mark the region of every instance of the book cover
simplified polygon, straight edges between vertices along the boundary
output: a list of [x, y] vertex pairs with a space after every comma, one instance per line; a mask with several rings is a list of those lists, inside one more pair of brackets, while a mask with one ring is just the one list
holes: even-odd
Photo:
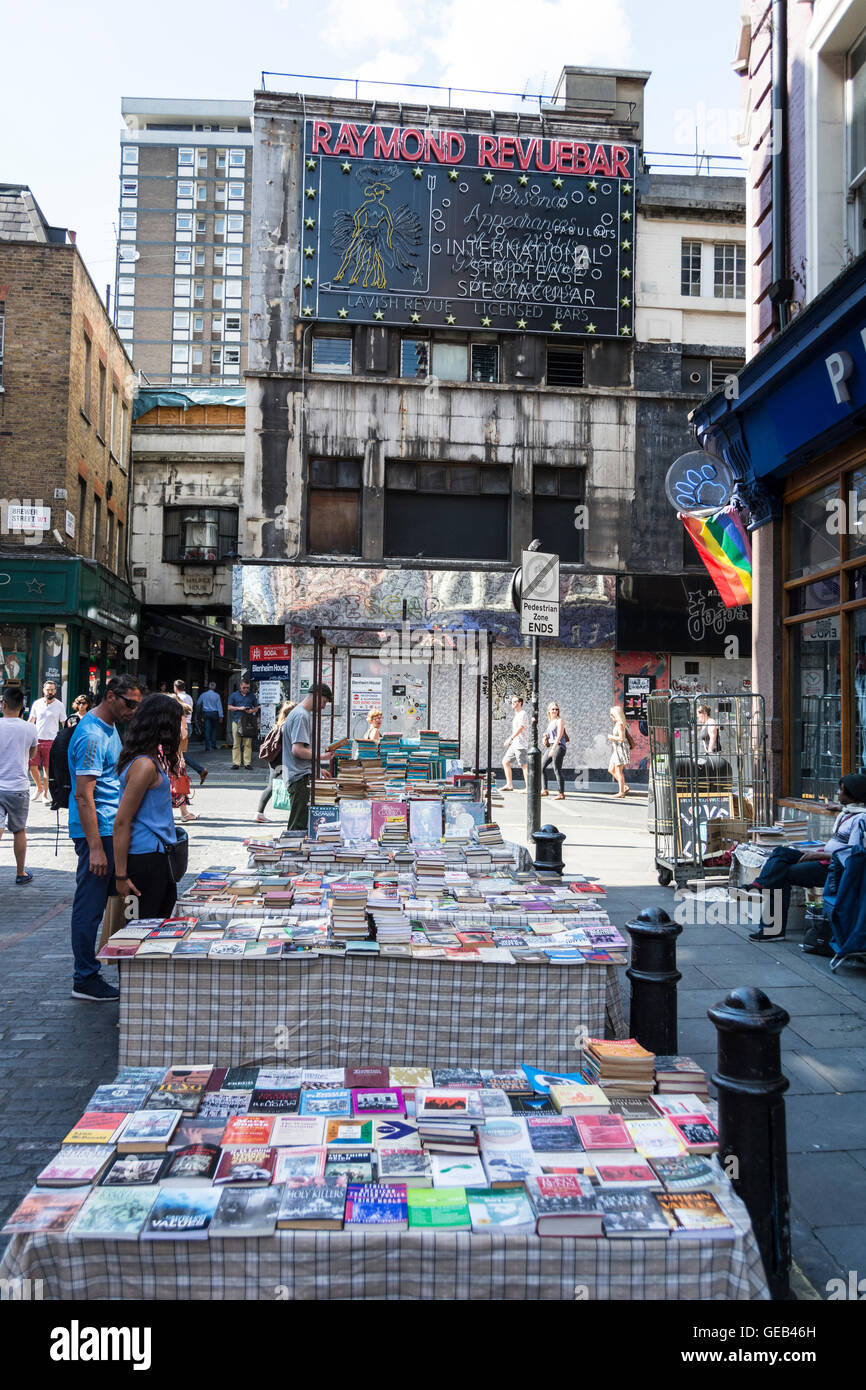
[[654, 1120], [630, 1120], [625, 1123], [632, 1138], [634, 1148], [646, 1158], [663, 1157], [672, 1157], [685, 1151], [685, 1146], [671, 1121], [660, 1119]]
[[622, 1188], [642, 1188], [661, 1191], [662, 1185], [652, 1168], [646, 1163], [624, 1163], [620, 1164], [598, 1163], [596, 1167], [597, 1181], [602, 1190]]
[[116, 1141], [118, 1135], [129, 1119], [129, 1112], [125, 1111], [110, 1112], [96, 1111], [84, 1113], [76, 1124], [63, 1140], [62, 1144], [89, 1145], [110, 1144]]
[[389, 1084], [389, 1068], [382, 1066], [375, 1066], [371, 1067], [347, 1067], [345, 1071], [345, 1086], [350, 1089], [363, 1088], [387, 1088]]
[[322, 826], [340, 826], [340, 809], [339, 805], [324, 804], [308, 807], [308, 837], [315, 842], [319, 837], [319, 831]]
[[367, 844], [371, 839], [371, 825], [372, 805], [370, 801], [349, 799], [344, 798], [339, 805], [339, 816], [341, 843], [345, 846], [353, 846]]
[[546, 1153], [568, 1151], [581, 1152], [583, 1147], [573, 1120], [569, 1117], [527, 1116], [526, 1121], [531, 1149], [536, 1152]]
[[327, 1146], [336, 1145], [347, 1145], [351, 1147], [372, 1146], [373, 1140], [373, 1120], [343, 1119], [339, 1118], [325, 1121], [321, 1119], [316, 1122], [326, 1125], [324, 1142]]
[[69, 1236], [85, 1239], [137, 1240], [161, 1191], [157, 1185], [140, 1187], [133, 1186], [103, 1187], [94, 1188], [69, 1228]]
[[408, 1186], [431, 1187], [433, 1181], [431, 1158], [422, 1148], [382, 1148], [377, 1151], [377, 1164], [378, 1176], [381, 1181], [396, 1182]]
[[576, 1116], [575, 1123], [580, 1140], [586, 1150], [633, 1150], [635, 1144], [625, 1122], [617, 1115], [599, 1115], [585, 1116]]
[[114, 1080], [115, 1084], [123, 1083], [141, 1085], [147, 1085], [152, 1088], [162, 1082], [165, 1078], [167, 1068], [161, 1066], [155, 1067], [142, 1067], [131, 1065], [126, 1065], [119, 1068]]
[[261, 1145], [245, 1145], [234, 1147], [224, 1147], [221, 1151], [217, 1168], [213, 1179], [214, 1185], [221, 1185], [225, 1183], [240, 1183], [260, 1185], [270, 1184], [276, 1167], [277, 1151], [270, 1147]]
[[277, 1156], [273, 1182], [275, 1186], [287, 1183], [297, 1183], [324, 1176], [326, 1149], [322, 1146], [303, 1147], [299, 1146], [290, 1146], [276, 1150]]
[[404, 1093], [417, 1087], [433, 1088], [433, 1071], [424, 1066], [398, 1066], [388, 1068], [388, 1084], [402, 1088]]
[[681, 1093], [657, 1093], [651, 1096], [650, 1100], [656, 1112], [664, 1118], [698, 1117], [702, 1120], [708, 1120], [705, 1107], [707, 1103], [696, 1094], [691, 1092]]
[[291, 1115], [299, 1112], [301, 1090], [267, 1090], [257, 1087], [252, 1092], [250, 1104], [250, 1113], [269, 1115]]
[[172, 1184], [187, 1185], [211, 1183], [215, 1175], [220, 1155], [220, 1147], [206, 1144], [196, 1144], [187, 1146], [176, 1151], [167, 1159], [166, 1166], [161, 1179], [164, 1184]]
[[526, 1148], [530, 1147], [530, 1143], [526, 1120], [509, 1113], [508, 1116], [486, 1118], [485, 1124], [481, 1132], [481, 1150], [493, 1149]]
[[221, 1089], [229, 1092], [247, 1090], [251, 1091], [255, 1089], [260, 1068], [259, 1066], [238, 1066], [229, 1068], [223, 1081]]
[[656, 1197], [663, 1212], [668, 1218], [673, 1230], [684, 1233], [707, 1231], [733, 1231], [733, 1224], [719, 1204], [715, 1196], [710, 1191], [694, 1191], [696, 1192], [664, 1193]]
[[102, 1186], [148, 1186], [157, 1185], [162, 1179], [169, 1159], [167, 1155], [160, 1153], [142, 1153], [116, 1154], [99, 1181]]
[[300, 1115], [305, 1116], [350, 1117], [352, 1112], [352, 1092], [345, 1088], [317, 1090], [301, 1090]]
[[373, 1122], [373, 1144], [378, 1149], [389, 1148], [393, 1149], [400, 1148], [412, 1149], [418, 1146], [418, 1136], [417, 1125], [411, 1120], [407, 1118], [376, 1118]]
[[485, 1186], [487, 1181], [484, 1165], [477, 1155], [431, 1153], [430, 1160], [434, 1188], [477, 1186]]
[[174, 1151], [191, 1146], [201, 1144], [220, 1147], [227, 1122], [225, 1117], [204, 1115], [200, 1113], [196, 1116], [182, 1121], [173, 1138], [170, 1148]]
[[329, 1179], [318, 1177], [284, 1187], [277, 1223], [278, 1229], [337, 1230], [342, 1229], [347, 1193], [347, 1184], [344, 1178]]
[[438, 799], [434, 801], [424, 801], [414, 800], [409, 803], [409, 816], [410, 838], [414, 844], [438, 845], [442, 838], [442, 804]]
[[377, 841], [381, 834], [386, 820], [400, 818], [405, 822], [408, 816], [408, 803], [400, 800], [372, 800], [371, 805], [371, 838]]
[[400, 1088], [374, 1088], [359, 1088], [352, 1091], [353, 1103], [353, 1115], [358, 1117], [373, 1116], [401, 1116], [405, 1114], [405, 1105]]
[[665, 1158], [655, 1157], [651, 1158], [651, 1165], [667, 1190], [672, 1193], [676, 1193], [718, 1187], [720, 1172], [710, 1158], [694, 1154], [683, 1153], [679, 1155]]
[[557, 1113], [549, 1096], [535, 1091], [508, 1092], [513, 1114], [557, 1117]]
[[373, 1150], [365, 1148], [352, 1148], [337, 1146], [326, 1148], [325, 1169], [325, 1177], [344, 1177], [348, 1183], [370, 1183], [373, 1179]]
[[195, 1186], [191, 1187], [162, 1188], [149, 1214], [141, 1235], [142, 1240], [161, 1239], [205, 1239], [222, 1195], [220, 1190], [211, 1186]]
[[663, 1122], [671, 1125], [690, 1153], [709, 1153], [718, 1148], [718, 1133], [714, 1126], [705, 1115], [691, 1115], [689, 1116], [677, 1116]]
[[303, 1069], [302, 1076], [302, 1089], [327, 1087], [332, 1088], [345, 1088], [345, 1068], [331, 1068]]
[[531, 1233], [535, 1231], [536, 1218], [525, 1191], [519, 1188], [493, 1190], [483, 1187], [473, 1187], [465, 1189], [473, 1233], [482, 1233], [497, 1230], [515, 1233]]
[[435, 1230], [449, 1229], [454, 1230], [471, 1230], [471, 1219], [465, 1189], [456, 1187], [442, 1189], [420, 1188], [408, 1188], [407, 1193], [407, 1204], [410, 1229]]
[[345, 1226], [378, 1226], [393, 1230], [405, 1230], [408, 1226], [407, 1187], [402, 1184], [376, 1184], [362, 1185], [349, 1183], [346, 1191]]
[[285, 1069], [262, 1067], [259, 1070], [254, 1089], [271, 1090], [300, 1090], [303, 1079], [303, 1070], [299, 1068], [285, 1068]]
[[113, 1145], [88, 1145], [68, 1144], [63, 1146], [50, 1162], [38, 1175], [35, 1181], [37, 1186], [58, 1187], [75, 1187], [95, 1183], [111, 1161], [115, 1153]]
[[10, 1215], [2, 1228], [2, 1234], [21, 1235], [33, 1233], [46, 1233], [59, 1234], [67, 1231], [86, 1200], [91, 1194], [91, 1188], [82, 1186], [59, 1191], [33, 1188]]
[[513, 1114], [507, 1093], [503, 1090], [482, 1088], [479, 1094], [486, 1121], [495, 1118], [504, 1118]]
[[281, 1189], [276, 1187], [253, 1187], [227, 1186], [221, 1190], [218, 1204], [208, 1231], [208, 1239], [225, 1238], [255, 1239], [270, 1237], [274, 1232], [283, 1194]]
[[605, 1114], [611, 1110], [611, 1101], [600, 1086], [587, 1084], [583, 1085], [553, 1083], [550, 1088], [550, 1096], [555, 1108], [560, 1114], [573, 1117], [578, 1115]]
[[231, 1118], [226, 1125], [222, 1141], [223, 1147], [246, 1145], [269, 1146], [274, 1122], [273, 1118], [261, 1115], [248, 1114]]
[[326, 1121], [324, 1117], [318, 1116], [278, 1115], [274, 1120], [269, 1140], [270, 1146], [275, 1148], [294, 1147], [320, 1147], [324, 1142], [324, 1132]]
[[483, 1150], [482, 1161], [489, 1185], [493, 1187], [526, 1182], [529, 1178], [541, 1176], [541, 1170], [537, 1155], [530, 1149], [509, 1149], [505, 1150]]
[[118, 1153], [141, 1152], [164, 1152], [168, 1147], [182, 1119], [181, 1110], [140, 1110], [129, 1117], [117, 1139]]
[[479, 1089], [469, 1089], [443, 1086], [438, 1084], [433, 1090], [417, 1089], [415, 1102], [416, 1108], [415, 1121], [462, 1120], [472, 1124], [481, 1124], [484, 1120], [484, 1113], [478, 1093]]
[[598, 1191], [595, 1200], [604, 1217], [604, 1233], [609, 1238], [659, 1237], [667, 1238], [670, 1233], [670, 1225], [660, 1206], [655, 1194], [641, 1190], [637, 1191], [624, 1190], [620, 1191]]

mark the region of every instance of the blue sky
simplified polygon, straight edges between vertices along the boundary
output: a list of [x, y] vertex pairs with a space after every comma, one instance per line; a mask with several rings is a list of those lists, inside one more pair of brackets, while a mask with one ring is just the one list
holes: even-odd
[[[50, 222], [76, 229], [80, 248], [99, 290], [113, 280], [121, 96], [250, 99], [265, 70], [441, 84], [519, 92], [552, 92], [563, 64], [634, 68], [652, 71], [646, 98], [646, 150], [688, 153], [696, 146], [715, 154], [737, 154], [738, 83], [731, 66], [738, 31], [739, 0], [430, 0], [424, 5], [405, 0], [376, 0], [365, 7], [354, 0], [246, 0], [245, 4], [214, 0], [205, 5], [154, 0], [140, 6], [82, 0], [75, 6], [43, 0], [5, 12], [3, 81], [0, 90], [0, 182], [28, 183]], [[459, 103], [506, 108], [514, 102], [466, 96]], [[284, 84], [291, 90], [324, 91], [323, 85], [296, 81]]]

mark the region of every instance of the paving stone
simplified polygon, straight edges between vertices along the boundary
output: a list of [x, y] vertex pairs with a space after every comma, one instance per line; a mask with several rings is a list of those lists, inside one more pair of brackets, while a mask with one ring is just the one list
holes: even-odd
[[866, 1279], [866, 1224], [853, 1224], [835, 1225], [816, 1228], [815, 1234], [841, 1268], [842, 1276], [847, 1284], [849, 1271], [853, 1271], [859, 1279]]
[[792, 1096], [787, 1105], [788, 1154], [835, 1150], [846, 1151], [862, 1145], [866, 1107], [866, 1092], [850, 1092], [841, 1095], [837, 1093], [822, 1095]]
[[793, 1153], [789, 1155], [788, 1169], [791, 1200], [812, 1228], [838, 1224], [840, 1213], [847, 1212], [856, 1218], [866, 1213], [866, 1169], [857, 1164], [848, 1153]]
[[866, 1020], [853, 1014], [830, 1016], [801, 1016], [793, 1019], [786, 1032], [798, 1035], [811, 1048], [818, 1049], [850, 1046], [855, 1047], [866, 1047]]

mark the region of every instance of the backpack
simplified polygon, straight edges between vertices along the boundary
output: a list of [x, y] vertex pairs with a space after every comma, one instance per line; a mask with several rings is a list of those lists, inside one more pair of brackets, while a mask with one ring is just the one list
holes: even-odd
[[270, 763], [282, 750], [282, 725], [275, 725], [268, 733], [262, 743], [258, 755], [259, 759]]
[[52, 799], [50, 810], [68, 809], [72, 790], [72, 781], [68, 763], [68, 748], [79, 719], [73, 725], [70, 720], [61, 728], [53, 741], [49, 755], [48, 784]]

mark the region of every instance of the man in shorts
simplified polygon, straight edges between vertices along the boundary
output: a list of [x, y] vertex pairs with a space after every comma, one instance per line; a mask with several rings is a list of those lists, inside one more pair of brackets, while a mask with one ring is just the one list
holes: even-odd
[[24, 693], [22, 687], [6, 685], [0, 705], [0, 833], [0, 837], [7, 827], [12, 833], [14, 854], [16, 865], [16, 885], [23, 886], [33, 881], [33, 875], [25, 869], [26, 846], [26, 825], [30, 801], [28, 771], [28, 761], [38, 741], [37, 730], [33, 723], [26, 722], [20, 717], [24, 706]]
[[30, 766], [36, 785], [35, 802], [44, 797], [46, 804], [51, 800], [48, 783], [49, 758], [52, 745], [62, 725], [66, 723], [67, 713], [62, 703], [57, 697], [56, 685], [51, 681], [46, 681], [43, 686], [43, 697], [34, 701], [29, 714], [29, 723], [35, 724], [38, 742], [30, 761]]
[[505, 741], [505, 753], [502, 762], [506, 780], [505, 791], [513, 791], [512, 764], [519, 766], [525, 771], [527, 763], [527, 752], [529, 744], [530, 720], [528, 711], [524, 710], [522, 697], [513, 694], [511, 702], [513, 712], [512, 733]]

